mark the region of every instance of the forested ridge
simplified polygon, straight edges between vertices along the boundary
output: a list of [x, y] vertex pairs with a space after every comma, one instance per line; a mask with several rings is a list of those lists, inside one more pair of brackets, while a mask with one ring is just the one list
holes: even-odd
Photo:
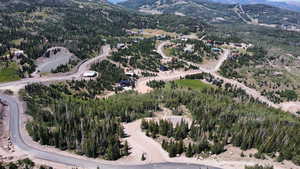
[[[191, 127], [185, 123], [175, 126], [163, 121], [159, 123], [151, 122], [142, 127], [152, 137], [167, 136], [163, 146], [172, 156], [185, 152], [186, 156], [190, 157], [196, 154], [206, 153], [210, 151], [215, 154], [225, 151], [225, 146], [231, 144], [244, 150], [255, 148], [260, 152], [255, 156], [261, 158], [266, 154], [280, 161], [284, 159], [290, 160], [299, 165], [300, 142], [299, 131], [300, 124], [299, 119], [282, 111], [267, 107], [256, 100], [252, 99], [243, 92], [229, 85], [224, 89], [215, 87], [196, 90], [178, 87], [176, 84], [172, 83], [164, 88], [158, 89], [148, 94], [125, 93], [116, 95], [107, 99], [85, 99], [65, 93], [57, 89], [57, 85], [46, 86], [35, 84], [27, 86], [24, 98], [28, 106], [28, 112], [34, 119], [28, 123], [27, 128], [31, 136], [42, 144], [51, 145], [61, 149], [69, 149], [81, 154], [91, 157], [101, 157], [112, 160], [117, 159], [128, 152], [128, 147], [120, 141], [124, 134], [121, 122], [126, 122], [145, 117], [151, 117], [153, 112], [159, 111], [161, 104], [175, 112], [179, 111], [179, 106], [186, 106], [191, 113], [193, 120]], [[173, 147], [183, 147], [179, 150]], [[278, 157], [275, 152], [279, 152]]]
[[148, 95], [124, 94], [114, 96], [106, 100], [96, 100], [92, 99], [86, 100], [62, 93], [54, 84], [49, 87], [37, 84], [33, 84], [25, 88], [27, 94], [23, 97], [29, 107], [27, 113], [35, 119], [27, 124], [27, 128], [34, 141], [37, 141], [43, 145], [51, 145], [63, 150], [73, 150], [77, 153], [91, 157], [102, 157], [109, 160], [115, 160], [128, 153], [128, 148], [124, 144], [120, 142], [120, 138], [125, 136], [120, 122], [129, 122], [138, 118], [152, 116], [151, 112], [155, 111], [158, 107], [157, 102]]
[[100, 52], [100, 48], [107, 40], [122, 36], [127, 36], [126, 29], [138, 28], [136, 29], [154, 28], [163, 29], [168, 31], [185, 32], [183, 33], [200, 31], [206, 25], [192, 18], [186, 17], [181, 17], [170, 15], [161, 15], [157, 16], [145, 15], [124, 9], [110, 4], [97, 1], [73, 0], [54, 1], [50, 3], [41, 0], [29, 1], [17, 1], [10, 0], [3, 2], [0, 6], [0, 60], [4, 62], [12, 62], [13, 53], [12, 49], [24, 50], [24, 56], [20, 57], [18, 75], [21, 77], [27, 76], [35, 70], [35, 66], [34, 61], [39, 57], [43, 56], [47, 49], [54, 46], [64, 46], [81, 59], [90, 58]]
[[[229, 144], [239, 147], [244, 150], [255, 148], [259, 151], [254, 156], [257, 158], [263, 158], [267, 155], [281, 162], [283, 159], [292, 160], [295, 164], [300, 165], [299, 156], [300, 151], [299, 148], [300, 139], [299, 134], [299, 119], [272, 108], [267, 108], [263, 105], [251, 100], [246, 101], [243, 99], [239, 101], [239, 95], [231, 95], [230, 89], [226, 91], [211, 88], [203, 90], [200, 93], [195, 91], [183, 89], [178, 89], [170, 91], [161, 91], [163, 96], [163, 102], [167, 108], [176, 111], [180, 105], [187, 106], [188, 110], [192, 113], [193, 122], [190, 128], [185, 121], [175, 125], [167, 121], [142, 121], [141, 128], [145, 130], [147, 135], [154, 138], [164, 136], [170, 139], [164, 139], [161, 143], [164, 149], [169, 152], [170, 158], [185, 152], [186, 157], [191, 157], [196, 154], [205, 154], [207, 153], [218, 154], [225, 151], [225, 146]], [[275, 154], [279, 151], [279, 155]], [[238, 93], [236, 90], [234, 93]]]

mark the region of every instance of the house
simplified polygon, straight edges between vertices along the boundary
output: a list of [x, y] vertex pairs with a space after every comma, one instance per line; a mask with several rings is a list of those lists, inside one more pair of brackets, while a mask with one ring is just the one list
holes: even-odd
[[88, 71], [83, 73], [83, 77], [95, 77], [99, 74], [97, 72], [93, 71]]
[[189, 44], [188, 43], [184, 49], [184, 52], [191, 53], [193, 53], [194, 52], [193, 45]]
[[243, 47], [243, 45], [239, 43], [234, 43], [234, 46], [239, 47]]
[[137, 77], [137, 75], [133, 72], [127, 72], [124, 74], [128, 77]]
[[212, 52], [217, 52], [218, 53], [222, 51], [220, 48], [212, 48], [212, 50], [211, 48]]
[[160, 67], [160, 71], [167, 71], [168, 69], [168, 68], [162, 65]]
[[117, 49], [122, 49], [126, 48], [126, 44], [122, 43], [118, 43], [117, 45]]
[[122, 80], [119, 82], [119, 86], [122, 87], [127, 87], [132, 85], [132, 82], [129, 80]]
[[208, 43], [206, 44], [208, 47], [212, 47], [214, 45], [212, 43]]
[[215, 41], [215, 44], [218, 45], [224, 45], [224, 42], [219, 41]]
[[158, 40], [162, 40], [167, 38], [168, 37], [164, 34], [162, 35], [156, 35], [156, 37]]
[[181, 41], [188, 41], [188, 38], [184, 37], [183, 38], [182, 36]]
[[14, 52], [14, 56], [18, 57], [24, 55], [24, 51], [22, 50], [17, 50], [15, 51]]
[[207, 40], [207, 43], [209, 43], [213, 44], [215, 42], [212, 40]]

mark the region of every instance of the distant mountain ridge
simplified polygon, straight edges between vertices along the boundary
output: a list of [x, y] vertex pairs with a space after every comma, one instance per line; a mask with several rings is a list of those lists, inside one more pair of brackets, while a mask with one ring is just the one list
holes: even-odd
[[[207, 23], [218, 24], [231, 23], [245, 23], [249, 24], [262, 25], [272, 27], [278, 27], [283, 29], [296, 31], [300, 31], [300, 12], [293, 11], [260, 3], [267, 0], [225, 0], [228, 3], [217, 3], [223, 1], [223, 0], [129, 0], [118, 4], [120, 5], [129, 8], [138, 10], [142, 12], [150, 13], [155, 14], [171, 14], [191, 16], [199, 19]], [[235, 2], [241, 2], [239, 3], [233, 3]], [[247, 4], [251, 2], [251, 4]]]
[[264, 4], [273, 6], [282, 8], [291, 10], [300, 12], [300, 0], [299, 2], [295, 1], [283, 1], [265, 0], [211, 0], [211, 1], [220, 3], [235, 4], [239, 3], [242, 4]]

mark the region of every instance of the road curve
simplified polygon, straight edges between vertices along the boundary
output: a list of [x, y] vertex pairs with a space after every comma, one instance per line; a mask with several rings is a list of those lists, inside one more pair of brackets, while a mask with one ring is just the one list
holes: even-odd
[[[241, 89], [245, 90], [246, 93], [254, 98], [259, 100], [264, 103], [274, 108], [281, 108], [280, 105], [276, 104], [271, 101], [266, 97], [261, 95], [261, 93], [247, 86], [246, 85], [235, 80], [226, 78], [221, 76], [217, 73], [222, 65], [228, 58], [230, 54], [230, 50], [226, 49], [225, 49], [223, 54], [222, 55], [222, 56], [215, 67], [215, 68], [211, 69], [207, 69], [202, 67], [199, 64], [187, 61], [186, 62], [191, 65], [198, 67], [198, 70], [187, 71], [183, 72], [171, 72], [159, 73], [158, 76], [154, 77], [148, 77], [142, 78], [137, 81], [136, 88], [136, 90], [142, 93], [146, 93], [152, 89], [146, 85], [149, 81], [153, 80], [157, 80], [170, 81], [179, 79], [188, 75], [191, 75], [204, 72], [205, 73], [209, 73], [216, 78], [220, 79], [227, 83], [234, 85]], [[171, 42], [167, 41], [165, 41], [158, 45], [157, 49], [158, 53], [162, 55], [162, 57], [166, 57], [163, 51], [164, 46], [169, 44]]]
[[10, 134], [12, 143], [22, 150], [34, 157], [44, 160], [50, 161], [67, 165], [80, 167], [85, 168], [92, 168], [96, 169], [98, 167], [105, 169], [163, 169], [171, 169], [175, 168], [180, 169], [199, 169], [203, 168], [216, 169], [220, 169], [215, 167], [210, 167], [202, 165], [193, 164], [177, 163], [159, 163], [155, 164], [135, 165], [118, 165], [104, 164], [92, 159], [87, 160], [63, 155], [57, 153], [49, 152], [35, 148], [27, 144], [22, 137], [20, 131], [21, 123], [20, 118], [20, 114], [25, 112], [22, 112], [22, 106], [16, 97], [9, 96], [5, 95], [1, 95], [0, 98], [3, 101], [8, 105], [10, 113]]
[[82, 75], [84, 72], [89, 70], [91, 64], [95, 63], [97, 61], [105, 60], [109, 55], [111, 51], [109, 45], [105, 45], [107, 46], [102, 47], [102, 53], [98, 56], [89, 60], [88, 60], [80, 65], [80, 66], [75, 73], [69, 75], [63, 76], [44, 77], [41, 77], [27, 78], [17, 81], [10, 82], [6, 83], [1, 83], [0, 85], [0, 89], [3, 88], [13, 86], [19, 86], [23, 87], [29, 84], [36, 83], [50, 82], [57, 81], [62, 81], [75, 79], [79, 79], [83, 76]]
[[[83, 159], [46, 151], [35, 147], [30, 146], [30, 143], [26, 143], [29, 141], [24, 141], [20, 129], [22, 121], [21, 120], [20, 115], [24, 113], [24, 111], [20, 101], [16, 97], [5, 95], [0, 95], [0, 100], [5, 102], [8, 105], [10, 114], [9, 126], [9, 130], [12, 143], [23, 151], [32, 156], [36, 158], [53, 162], [78, 167], [96, 169], [98, 166], [102, 169], [175, 169], [173, 168], [180, 169], [219, 169], [219, 168], [202, 165], [195, 164], [177, 163], [168, 163], [170, 162], [162, 163], [158, 163], [139, 165], [121, 165], [105, 164], [101, 162], [97, 161], [93, 159]], [[88, 70], [90, 65], [95, 62], [101, 60], [106, 59], [110, 52], [109, 46], [104, 46], [102, 54], [88, 61], [83, 63], [79, 68], [77, 72], [71, 75], [65, 76], [59, 77], [61, 76], [47, 78], [47, 77], [25, 79], [18, 81], [0, 84], [0, 89], [5, 87], [20, 86], [24, 87], [26, 85], [32, 83], [39, 83], [44, 82], [57, 81], [70, 80], [80, 78], [83, 72]]]

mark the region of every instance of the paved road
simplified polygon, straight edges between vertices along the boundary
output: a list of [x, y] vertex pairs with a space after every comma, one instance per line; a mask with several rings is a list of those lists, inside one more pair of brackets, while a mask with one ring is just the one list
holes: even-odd
[[[158, 74], [158, 76], [154, 77], [148, 77], [142, 78], [137, 81], [136, 88], [136, 90], [142, 93], [145, 93], [151, 90], [146, 84], [150, 81], [153, 80], [157, 80], [170, 81], [179, 79], [184, 76], [191, 75], [203, 72], [208, 73], [209, 73], [215, 77], [215, 78], [222, 79], [225, 83], [229, 83], [238, 87], [244, 90], [248, 94], [254, 98], [259, 100], [264, 103], [265, 103], [270, 106], [276, 108], [280, 108], [280, 105], [274, 103], [268, 99], [264, 96], [260, 95], [262, 94], [256, 90], [246, 86], [246, 85], [235, 80], [226, 78], [219, 75], [217, 72], [226, 59], [229, 57], [230, 53], [229, 49], [225, 49], [220, 60], [218, 62], [215, 68], [211, 69], [207, 69], [196, 63], [185, 61], [186, 62], [191, 65], [198, 67], [198, 70], [194, 70], [182, 72], [163, 72]], [[160, 54], [164, 57], [166, 57], [163, 51], [164, 46], [169, 44], [171, 42], [167, 41], [163, 41], [157, 48], [158, 53]]]
[[[172, 169], [176, 168], [181, 169], [200, 169], [201, 167], [206, 168], [207, 166], [191, 164], [177, 163], [163, 163], [157, 164], [135, 165], [115, 165], [103, 164], [91, 159], [90, 160], [80, 159], [59, 154], [45, 151], [32, 147], [25, 142], [22, 137], [20, 131], [20, 115], [22, 108], [17, 98], [11, 96], [1, 95], [0, 98], [1, 100], [5, 100], [7, 105], [9, 106], [10, 116], [10, 130], [11, 140], [13, 144], [18, 146], [19, 148], [33, 156], [40, 159], [51, 161], [63, 164], [87, 168], [97, 168], [98, 166], [102, 169], [160, 169]], [[207, 167], [210, 169], [219, 169], [214, 167]]]
[[[95, 160], [91, 159], [81, 159], [43, 150], [30, 146], [31, 144], [24, 140], [20, 131], [21, 123], [20, 116], [24, 111], [20, 102], [17, 98], [10, 96], [4, 95], [0, 95], [0, 100], [5, 101], [9, 108], [10, 114], [10, 134], [12, 143], [27, 153], [36, 158], [50, 161], [67, 165], [76, 166], [86, 168], [97, 168], [98, 166], [102, 169], [202, 169], [200, 168], [218, 169], [218, 168], [201, 165], [194, 164], [176, 163], [160, 163], [156, 164], [134, 165], [118, 165], [104, 164]], [[18, 81], [7, 83], [0, 84], [0, 89], [5, 87], [22, 86], [22, 87], [30, 83], [34, 83], [56, 81], [70, 80], [75, 78], [80, 78], [83, 72], [87, 71], [92, 63], [105, 59], [109, 54], [111, 50], [110, 50], [109, 46], [104, 46], [102, 54], [94, 58], [83, 63], [79, 68], [77, 72], [71, 75], [65, 76], [59, 77], [61, 76], [47, 78], [47, 77], [25, 79]]]
[[20, 86], [23, 87], [27, 85], [27, 84], [38, 83], [48, 82], [57, 81], [63, 81], [67, 80], [78, 79], [82, 78], [82, 75], [84, 72], [89, 70], [91, 64], [95, 63], [96, 61], [100, 61], [106, 59], [109, 55], [111, 51], [110, 47], [107, 45], [102, 48], [102, 54], [85, 62], [81, 64], [77, 71], [73, 74], [65, 76], [61, 76], [45, 77], [38, 77], [22, 79], [22, 80], [5, 83], [0, 84], [0, 88]]

